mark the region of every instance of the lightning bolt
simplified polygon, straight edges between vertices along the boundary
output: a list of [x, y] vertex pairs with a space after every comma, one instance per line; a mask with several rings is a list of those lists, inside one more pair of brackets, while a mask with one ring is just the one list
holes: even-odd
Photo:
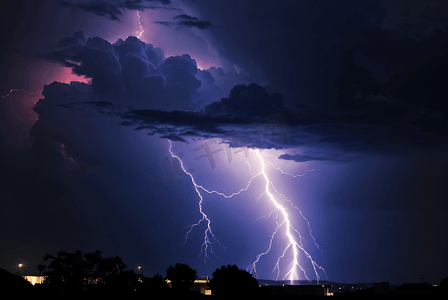
[[196, 183], [191, 173], [186, 170], [181, 159], [172, 152], [172, 144], [168, 139], [169, 145], [169, 151], [172, 157], [179, 160], [181, 168], [190, 178], [194, 188], [199, 198], [199, 211], [203, 217], [197, 223], [190, 225], [186, 237], [186, 241], [193, 228], [204, 222], [206, 223], [206, 229], [204, 232], [204, 241], [201, 247], [200, 256], [203, 252], [206, 260], [208, 258], [207, 253], [208, 250], [213, 253], [211, 246], [211, 237], [221, 245], [212, 232], [210, 220], [202, 208], [203, 198], [201, 191], [210, 194], [216, 194], [228, 199], [247, 191], [255, 178], [262, 177], [265, 183], [264, 190], [258, 198], [256, 202], [266, 194], [271, 203], [274, 207], [268, 218], [276, 214], [277, 225], [270, 237], [268, 246], [266, 251], [261, 253], [256, 256], [255, 260], [246, 270], [251, 273], [256, 273], [256, 266], [262, 257], [270, 252], [275, 238], [279, 231], [284, 229], [288, 243], [278, 258], [273, 271], [277, 270], [277, 281], [280, 276], [280, 263], [290, 251], [292, 259], [289, 264], [289, 268], [283, 279], [296, 280], [299, 276], [299, 272], [303, 273], [306, 279], [310, 281], [303, 266], [299, 262], [299, 257], [301, 252], [311, 264], [318, 283], [320, 278], [318, 269], [326, 275], [324, 268], [317, 263], [305, 249], [302, 243], [303, 238], [298, 230], [293, 227], [287, 208], [281, 201], [276, 198], [280, 197], [294, 209], [299, 211], [300, 216], [307, 222], [309, 233], [313, 240], [316, 247], [320, 250], [315, 238], [312, 233], [309, 221], [304, 216], [299, 208], [293, 205], [292, 201], [286, 198], [286, 196], [277, 191], [269, 177], [266, 171], [266, 163], [283, 174], [294, 177], [300, 177], [313, 170], [308, 170], [299, 175], [295, 175], [287, 173], [266, 160], [261, 154], [261, 150], [252, 150], [256, 155], [259, 161], [259, 166], [261, 170], [257, 173], [252, 173], [250, 164], [247, 162], [249, 170], [252, 175], [246, 186], [238, 191], [228, 195], [218, 191], [206, 189], [204, 186]]
[[196, 183], [192, 174], [187, 171], [184, 166], [183, 162], [179, 156], [175, 155], [172, 151], [172, 145], [170, 140], [168, 140], [169, 144], [169, 151], [172, 157], [178, 160], [182, 169], [190, 178], [193, 185], [194, 189], [199, 197], [199, 211], [202, 217], [198, 222], [194, 224], [189, 226], [189, 230], [187, 232], [185, 242], [188, 238], [189, 233], [190, 234], [194, 227], [199, 226], [202, 222], [206, 222], [206, 229], [204, 232], [204, 240], [201, 247], [201, 251], [199, 255], [200, 257], [204, 252], [204, 262], [206, 262], [208, 255], [208, 251], [210, 248], [210, 252], [213, 253], [212, 245], [211, 244], [210, 237], [211, 237], [221, 245], [214, 235], [211, 228], [211, 222], [207, 215], [203, 210], [202, 206], [203, 198], [199, 190], [200, 189], [206, 190], [204, 188]]
[[296, 174], [296, 175], [285, 172], [280, 168], [275, 166], [275, 165], [270, 162], [266, 160], [267, 163], [271, 165], [274, 169], [279, 170], [282, 174], [290, 176], [294, 178], [299, 177], [303, 177], [307, 172], [311, 172], [315, 170], [314, 169], [306, 170], [301, 174]]
[[[42, 92], [31, 92], [24, 89], [11, 89], [8, 93], [0, 97], [0, 99], [3, 99], [9, 97], [14, 93], [18, 93], [23, 92], [31, 96], [36, 97], [42, 94], [40, 93]], [[25, 129], [33, 124], [38, 119], [38, 115], [31, 109], [29, 113], [31, 117], [29, 118], [28, 123], [22, 129], [20, 133], [22, 133]], [[33, 107], [37, 102], [39, 100], [34, 100], [36, 101], [33, 101]]]
[[[277, 226], [272, 234], [270, 238], [268, 247], [266, 251], [257, 255], [255, 261], [246, 269], [250, 272], [256, 274], [256, 265], [259, 261], [261, 257], [269, 253], [275, 236], [281, 227], [285, 227], [285, 234], [289, 243], [284, 249], [282, 255], [278, 258], [273, 271], [277, 270], [277, 280], [280, 275], [280, 262], [285, 256], [289, 249], [292, 251], [292, 260], [289, 265], [289, 269], [283, 279], [286, 279], [289, 275], [289, 281], [298, 278], [298, 270], [300, 270], [308, 281], [310, 281], [304, 269], [299, 262], [299, 249], [310, 262], [313, 268], [318, 283], [320, 278], [318, 271], [319, 268], [326, 275], [324, 268], [316, 263], [308, 252], [304, 248], [302, 242], [303, 237], [301, 235], [299, 231], [294, 228], [290, 220], [286, 207], [280, 204], [279, 202], [271, 191], [273, 191], [278, 195], [291, 204], [294, 208], [299, 210], [301, 216], [307, 223], [310, 234], [313, 239], [316, 246], [320, 249], [314, 237], [311, 232], [309, 221], [304, 217], [300, 209], [292, 205], [292, 201], [288, 200], [285, 195], [282, 194], [277, 191], [268, 176], [265, 169], [265, 160], [261, 155], [259, 150], [256, 150], [255, 152], [260, 162], [261, 172], [265, 181], [265, 189], [260, 197], [265, 194], [266, 194], [275, 208], [271, 213], [271, 216], [275, 211], [277, 214]], [[283, 174], [292, 175], [284, 172], [275, 166], [274, 168], [280, 170]], [[279, 214], [281, 217], [281, 221], [279, 224]], [[298, 241], [295, 235], [299, 237]]]
[[139, 22], [140, 32], [138, 32], [138, 36], [137, 36], [140, 40], [142, 35], [144, 31], [144, 30], [142, 26], [141, 19], [141, 17], [138, 10], [137, 11], [137, 15], [139, 19]]
[[14, 92], [24, 92], [30, 95], [31, 95], [33, 94], [24, 89], [12, 89], [5, 95], [1, 96], [0, 100], [1, 99], [8, 97]]

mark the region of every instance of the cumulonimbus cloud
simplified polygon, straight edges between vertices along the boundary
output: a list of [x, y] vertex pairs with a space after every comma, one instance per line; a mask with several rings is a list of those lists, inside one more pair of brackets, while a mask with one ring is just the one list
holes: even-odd
[[[233, 147], [291, 149], [299, 147], [319, 147], [331, 151], [333, 156], [316, 156], [312, 155], [298, 156], [290, 155], [281, 158], [298, 161], [309, 160], [334, 160], [334, 151], [363, 153], [368, 152], [396, 151], [403, 147], [431, 147], [431, 143], [439, 144], [442, 138], [422, 131], [422, 127], [406, 120], [408, 112], [405, 106], [390, 99], [378, 101], [365, 101], [355, 110], [320, 112], [301, 106], [294, 108], [285, 108], [286, 100], [278, 93], [268, 93], [265, 88], [256, 83], [236, 84], [226, 96], [215, 83], [226, 74], [220, 69], [199, 70], [194, 59], [187, 54], [166, 58], [162, 49], [147, 44], [132, 36], [113, 44], [100, 38], [87, 38], [83, 32], [77, 32], [72, 36], [64, 39], [49, 52], [39, 56], [57, 62], [72, 69], [74, 73], [91, 79], [91, 85], [80, 83], [67, 85], [53, 84], [44, 88], [45, 98], [39, 101], [34, 110], [40, 114], [52, 114], [47, 109], [53, 105], [65, 109], [76, 108], [82, 110], [87, 106], [101, 113], [119, 117], [118, 123], [124, 126], [133, 126], [137, 130], [146, 130], [151, 135], [155, 135], [175, 141], [186, 142], [192, 138], [198, 139], [219, 138]], [[364, 78], [373, 85], [364, 85], [366, 94], [373, 93], [376, 85], [367, 74]], [[198, 104], [195, 99], [199, 94], [202, 98], [201, 106], [195, 111], [190, 109]], [[391, 97], [385, 84], [378, 91]], [[356, 64], [348, 63], [357, 73], [361, 72]], [[429, 136], [433, 142], [427, 143]]]

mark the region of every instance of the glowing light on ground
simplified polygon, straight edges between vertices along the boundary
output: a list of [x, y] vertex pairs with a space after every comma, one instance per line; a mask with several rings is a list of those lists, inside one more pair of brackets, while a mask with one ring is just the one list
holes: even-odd
[[186, 237], [186, 241], [189, 235], [194, 228], [204, 222], [206, 223], [206, 229], [204, 232], [204, 241], [201, 247], [200, 257], [203, 253], [206, 261], [208, 257], [207, 251], [213, 253], [211, 245], [211, 237], [222, 247], [212, 231], [210, 219], [204, 211], [202, 206], [204, 199], [200, 191], [210, 194], [216, 194], [227, 199], [238, 195], [248, 190], [255, 178], [262, 177], [265, 184], [257, 201], [265, 195], [266, 195], [274, 208], [266, 219], [276, 214], [277, 225], [274, 229], [268, 244], [267, 250], [257, 255], [254, 261], [246, 270], [255, 275], [257, 275], [256, 267], [262, 257], [266, 255], [271, 251], [275, 236], [278, 234], [284, 234], [288, 242], [278, 259], [274, 267], [273, 272], [277, 271], [277, 281], [280, 277], [280, 263], [288, 257], [292, 257], [288, 265], [288, 269], [282, 279], [295, 280], [299, 279], [301, 273], [309, 282], [310, 280], [303, 266], [298, 262], [301, 254], [308, 260], [311, 265], [318, 283], [320, 279], [319, 270], [326, 276], [324, 268], [318, 264], [305, 249], [302, 243], [303, 238], [299, 231], [293, 227], [290, 215], [292, 215], [288, 208], [292, 208], [293, 212], [298, 211], [300, 215], [307, 224], [309, 233], [313, 240], [316, 247], [320, 252], [320, 248], [312, 234], [310, 224], [298, 207], [294, 206], [294, 203], [276, 189], [266, 170], [267, 164], [284, 174], [294, 178], [303, 176], [308, 172], [314, 170], [307, 170], [303, 174], [295, 175], [290, 174], [282, 170], [274, 165], [261, 155], [261, 150], [253, 150], [249, 153], [255, 153], [259, 163], [258, 168], [261, 170], [254, 174], [252, 171], [256, 166], [251, 166], [247, 161], [247, 165], [252, 176], [248, 181], [247, 185], [238, 191], [228, 195], [219, 191], [206, 189], [205, 187], [195, 182], [193, 175], [186, 170], [180, 157], [175, 155], [172, 151], [172, 145], [169, 140], [169, 151], [172, 157], [179, 160], [181, 168], [190, 178], [194, 188], [199, 198], [199, 211], [203, 217], [197, 223], [190, 225]]

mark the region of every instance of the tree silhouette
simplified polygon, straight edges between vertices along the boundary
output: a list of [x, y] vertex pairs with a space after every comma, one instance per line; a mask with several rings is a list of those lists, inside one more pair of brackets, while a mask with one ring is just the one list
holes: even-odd
[[259, 285], [257, 280], [249, 273], [246, 270], [240, 269], [235, 265], [229, 265], [216, 269], [213, 273], [213, 278], [209, 281], [209, 286], [213, 294], [217, 296], [224, 296], [237, 295], [246, 294], [244, 295], [253, 294], [257, 292]]
[[62, 292], [64, 291], [77, 292], [114, 286], [114, 289], [118, 287], [118, 278], [123, 278], [127, 275], [127, 281], [132, 274], [125, 274], [126, 265], [122, 262], [121, 258], [117, 256], [108, 258], [102, 258], [100, 251], [97, 251], [83, 254], [81, 251], [77, 250], [73, 253], [62, 251], [58, 252], [56, 256], [47, 254], [42, 259], [50, 264], [47, 265], [43, 264], [38, 265], [37, 269], [39, 270], [40, 274], [45, 276], [45, 280], [43, 284], [49, 290]]
[[436, 290], [438, 294], [447, 294], [448, 290], [448, 277], [443, 279], [442, 279], [439, 284]]
[[167, 270], [167, 274], [166, 279], [171, 280], [171, 288], [176, 292], [183, 293], [187, 293], [189, 288], [193, 285], [194, 281], [196, 278], [196, 271], [188, 266], [189, 265], [177, 263], [174, 267], [170, 266]]
[[108, 292], [119, 293], [126, 293], [145, 290], [144, 283], [144, 276], [135, 272], [134, 270], [123, 270], [119, 272], [119, 273], [107, 276], [104, 281], [103, 285], [103, 289]]
[[0, 268], [0, 284], [2, 292], [6, 295], [9, 291], [14, 293], [19, 292], [27, 292], [32, 291], [33, 286], [30, 282], [23, 277], [22, 276], [11, 273], [6, 270]]
[[157, 274], [152, 277], [149, 278], [145, 277], [143, 279], [143, 291], [154, 294], [155, 295], [161, 294], [165, 294], [169, 291], [169, 287], [167, 283], [161, 275]]

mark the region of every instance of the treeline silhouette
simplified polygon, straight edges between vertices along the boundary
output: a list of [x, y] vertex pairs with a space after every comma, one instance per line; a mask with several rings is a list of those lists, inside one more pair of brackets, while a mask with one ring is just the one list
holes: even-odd
[[[30, 297], [46, 296], [48, 298], [57, 298], [74, 295], [85, 298], [110, 297], [126, 297], [126, 299], [136, 299], [152, 297], [183, 297], [204, 296], [198, 292], [193, 292], [191, 288], [197, 278], [197, 272], [186, 264], [178, 263], [173, 266], [169, 266], [165, 276], [157, 274], [152, 277], [146, 277], [142, 274], [128, 269], [119, 256], [103, 258], [100, 251], [83, 253], [78, 250], [72, 253], [61, 251], [54, 255], [46, 254], [43, 258], [43, 263], [37, 266], [40, 275], [45, 276], [44, 282], [34, 286], [22, 276], [14, 274], [0, 268], [0, 289], [6, 296], [10, 291], [16, 295], [26, 294]], [[259, 283], [251, 274], [235, 265], [227, 265], [217, 269], [213, 272], [212, 277], [208, 284], [208, 288], [214, 296], [226, 298], [233, 296], [269, 296], [269, 289], [259, 287]], [[434, 290], [433, 295], [448, 294], [448, 278], [444, 278]], [[348, 297], [365, 296], [375, 296], [372, 289], [363, 291], [334, 295], [344, 298]]]
[[[58, 295], [99, 296], [115, 296], [120, 295], [134, 298], [145, 297], [149, 295], [166, 296], [172, 295], [177, 296], [191, 296], [195, 295], [202, 296], [199, 292], [189, 291], [197, 277], [197, 272], [186, 264], [178, 263], [173, 266], [169, 266], [164, 277], [158, 274], [152, 277], [146, 277], [142, 274], [128, 269], [119, 256], [103, 258], [100, 251], [83, 253], [77, 249], [75, 252], [60, 251], [55, 255], [46, 254], [43, 258], [43, 263], [37, 266], [40, 275], [45, 276], [44, 282], [34, 286], [21, 276], [10, 273], [0, 268], [0, 280], [4, 294], [8, 291]], [[257, 280], [245, 270], [240, 269], [235, 265], [228, 265], [216, 270], [208, 285], [214, 295], [221, 296], [248, 294], [254, 294], [259, 286]]]

